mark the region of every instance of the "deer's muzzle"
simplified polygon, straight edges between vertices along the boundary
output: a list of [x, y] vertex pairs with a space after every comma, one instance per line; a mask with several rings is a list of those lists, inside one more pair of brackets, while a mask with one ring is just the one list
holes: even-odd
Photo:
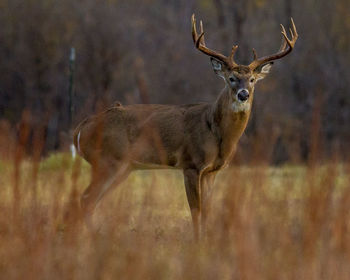
[[239, 101], [244, 102], [248, 100], [249, 96], [249, 91], [246, 89], [240, 89], [237, 93], [237, 97]]

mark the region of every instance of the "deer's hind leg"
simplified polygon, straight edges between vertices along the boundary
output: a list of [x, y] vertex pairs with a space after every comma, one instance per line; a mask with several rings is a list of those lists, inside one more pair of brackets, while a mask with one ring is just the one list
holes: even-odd
[[124, 161], [114, 160], [101, 158], [96, 165], [93, 166], [92, 179], [90, 184], [84, 192], [81, 197], [81, 201], [80, 202], [83, 216], [88, 227], [91, 229], [93, 228], [92, 220], [92, 216], [95, 209], [99, 202], [106, 193], [126, 179], [130, 172], [130, 168], [128, 163]]

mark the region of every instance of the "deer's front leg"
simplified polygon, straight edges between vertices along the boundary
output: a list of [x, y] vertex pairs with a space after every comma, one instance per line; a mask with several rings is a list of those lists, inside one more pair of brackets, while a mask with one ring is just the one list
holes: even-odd
[[195, 240], [199, 240], [199, 228], [200, 206], [200, 178], [198, 170], [194, 169], [185, 169], [184, 172], [184, 178], [187, 198], [191, 212], [192, 219], [193, 225], [194, 236]]
[[207, 218], [210, 211], [210, 198], [212, 190], [212, 186], [213, 186], [216, 174], [216, 172], [212, 172], [202, 176], [201, 183], [201, 232], [202, 236], [205, 236], [207, 232]]

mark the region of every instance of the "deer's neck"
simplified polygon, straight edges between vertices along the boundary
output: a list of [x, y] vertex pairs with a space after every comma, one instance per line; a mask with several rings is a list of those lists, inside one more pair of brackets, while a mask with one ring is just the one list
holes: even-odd
[[217, 136], [221, 144], [221, 152], [228, 155], [232, 154], [235, 149], [237, 143], [239, 139], [243, 133], [247, 125], [251, 110], [252, 102], [252, 97], [244, 104], [237, 102], [233, 97], [235, 93], [227, 87], [225, 87], [215, 102], [212, 107], [212, 116], [213, 127], [215, 128]]

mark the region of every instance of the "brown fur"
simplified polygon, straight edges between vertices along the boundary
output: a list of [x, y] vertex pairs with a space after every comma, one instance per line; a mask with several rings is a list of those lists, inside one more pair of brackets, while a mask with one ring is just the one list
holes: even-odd
[[226, 106], [227, 88], [215, 104], [171, 105], [132, 105], [120, 107], [112, 107], [104, 112], [83, 121], [77, 128], [74, 135], [75, 143], [77, 143], [77, 135], [80, 131], [80, 151], [83, 157], [93, 165], [95, 157], [102, 159], [106, 157], [111, 157], [116, 160], [127, 161], [131, 166], [148, 165], [159, 165], [170, 166], [182, 169], [192, 167], [200, 170], [206, 167], [207, 171], [213, 171], [221, 168], [232, 156], [233, 147], [243, 132], [250, 113], [234, 113]]
[[[205, 199], [204, 189], [201, 198], [201, 185], [208, 181], [212, 182], [217, 171], [226, 166], [233, 157], [237, 143], [247, 124], [251, 111], [234, 113], [230, 106], [236, 100], [232, 89], [226, 86], [214, 104], [171, 105], [134, 105], [113, 107], [97, 115], [84, 120], [76, 129], [74, 135], [75, 146], [80, 148], [79, 153], [93, 166], [93, 177], [92, 182], [82, 197], [81, 205], [87, 216], [90, 216], [97, 203], [112, 184], [118, 183], [118, 178], [107, 180], [115, 175], [122, 166], [126, 170], [120, 174], [120, 178], [126, 178], [128, 173], [135, 169], [172, 167], [184, 170], [187, 195], [192, 212], [195, 228], [195, 233], [198, 237], [198, 218]], [[80, 132], [79, 146], [77, 137]], [[252, 103], [252, 96], [248, 102]]]

